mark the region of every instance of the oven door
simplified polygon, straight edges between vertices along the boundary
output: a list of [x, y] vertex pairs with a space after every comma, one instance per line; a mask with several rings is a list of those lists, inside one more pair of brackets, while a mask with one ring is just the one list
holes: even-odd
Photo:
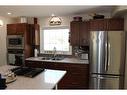
[[18, 66], [22, 66], [24, 63], [24, 58], [23, 54], [8, 54], [8, 64], [11, 65]]
[[24, 37], [21, 35], [8, 35], [7, 38], [7, 45], [8, 49], [23, 49], [24, 47]]

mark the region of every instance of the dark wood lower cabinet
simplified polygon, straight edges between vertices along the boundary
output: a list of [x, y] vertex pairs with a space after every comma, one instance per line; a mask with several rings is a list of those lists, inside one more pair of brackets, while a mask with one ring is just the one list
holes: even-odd
[[62, 78], [58, 84], [58, 89], [88, 89], [89, 87], [89, 64], [82, 64], [76, 63], [78, 64], [74, 63], [54, 63], [56, 62], [52, 63], [47, 63], [49, 62], [45, 63], [44, 64], [44, 68], [51, 69], [59, 70], [63, 70], [67, 71], [66, 75]]
[[73, 64], [72, 68], [70, 64], [70, 70], [67, 70], [67, 73], [58, 84], [58, 89], [88, 89], [89, 85], [89, 73], [88, 64], [86, 65], [81, 65], [76, 67], [75, 68]]
[[51, 62], [45, 62], [41, 63], [43, 62], [33, 61], [26, 61], [26, 66], [33, 67], [39, 67], [47, 69], [59, 70], [63, 70], [67, 71], [67, 72], [63, 78], [59, 81], [58, 85], [58, 89], [88, 89], [89, 87], [89, 64], [69, 63], [59, 63], [53, 62], [55, 63]]
[[43, 62], [37, 61], [25, 61], [25, 66], [29, 67], [38, 68], [44, 68], [44, 67], [42, 63]]

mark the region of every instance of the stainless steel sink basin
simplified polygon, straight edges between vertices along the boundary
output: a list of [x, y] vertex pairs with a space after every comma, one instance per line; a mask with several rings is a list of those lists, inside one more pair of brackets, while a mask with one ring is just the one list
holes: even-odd
[[43, 57], [40, 59], [45, 60], [63, 60], [65, 58], [63, 57]]
[[43, 57], [40, 59], [45, 60], [51, 60], [51, 57]]

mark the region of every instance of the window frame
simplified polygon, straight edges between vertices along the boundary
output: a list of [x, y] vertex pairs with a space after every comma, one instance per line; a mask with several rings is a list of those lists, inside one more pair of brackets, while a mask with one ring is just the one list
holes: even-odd
[[[70, 32], [70, 28], [67, 26], [60, 26], [58, 27], [43, 27], [40, 32], [40, 53], [43, 54], [53, 54], [53, 51], [44, 51], [44, 30], [49, 29], [47, 30], [58, 29], [69, 29], [69, 33]], [[69, 43], [69, 51], [57, 51], [57, 54], [66, 55], [72, 55], [72, 47]]]

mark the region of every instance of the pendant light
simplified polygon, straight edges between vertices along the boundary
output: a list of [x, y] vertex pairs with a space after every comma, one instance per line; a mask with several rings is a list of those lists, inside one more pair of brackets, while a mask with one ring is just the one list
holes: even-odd
[[62, 21], [60, 17], [59, 19], [59, 17], [54, 15], [53, 13], [52, 16], [49, 22], [50, 25], [61, 25]]

